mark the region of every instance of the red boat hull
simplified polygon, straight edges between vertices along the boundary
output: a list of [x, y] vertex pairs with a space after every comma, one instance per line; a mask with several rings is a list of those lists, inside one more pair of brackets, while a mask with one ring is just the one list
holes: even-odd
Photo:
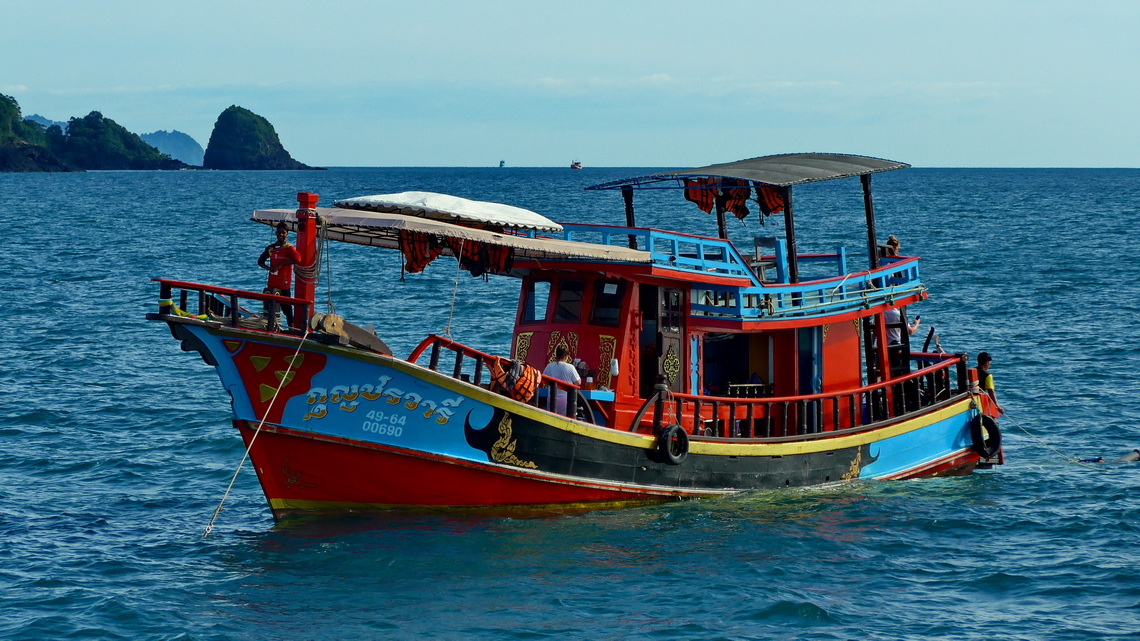
[[250, 456], [274, 516], [298, 512], [364, 511], [391, 508], [539, 508], [563, 511], [666, 501], [690, 497], [730, 493], [691, 492], [585, 481], [502, 466], [483, 465], [421, 453], [281, 430], [263, 430], [254, 437], [256, 427], [243, 421], [234, 421], [250, 451]]

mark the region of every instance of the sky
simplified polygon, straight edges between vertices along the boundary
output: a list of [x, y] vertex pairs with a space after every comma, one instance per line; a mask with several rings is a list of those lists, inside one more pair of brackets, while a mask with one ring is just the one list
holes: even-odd
[[240, 105], [268, 119], [294, 159], [319, 166], [491, 166], [565, 166], [575, 159], [594, 166], [683, 168], [777, 153], [829, 152], [871, 155], [931, 167], [1140, 167], [1140, 0], [766, 1], [677, 2], [673, 1], [405, 0], [241, 1], [13, 0], [0, 7], [0, 92], [17, 98], [23, 112], [62, 121], [97, 110], [135, 133], [181, 130], [206, 146], [216, 118], [228, 105]]

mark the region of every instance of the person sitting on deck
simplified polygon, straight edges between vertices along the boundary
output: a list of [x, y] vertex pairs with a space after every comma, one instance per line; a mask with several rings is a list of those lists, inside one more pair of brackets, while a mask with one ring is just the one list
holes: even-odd
[[[275, 227], [276, 241], [266, 246], [258, 260], [258, 265], [269, 272], [267, 283], [264, 293], [290, 297], [293, 265], [300, 263], [301, 259], [300, 255], [296, 248], [287, 241], [289, 231], [286, 223], [282, 222]], [[287, 323], [290, 327], [293, 323], [293, 310], [291, 305], [284, 305], [283, 310]], [[276, 303], [266, 305], [270, 312], [270, 326], [276, 326]]]
[[[542, 375], [568, 383], [578, 385], [581, 379], [577, 370], [571, 363], [568, 348], [564, 345], [559, 345], [556, 349], [554, 361], [548, 364], [544, 370]], [[565, 391], [558, 390], [556, 394], [556, 412], [560, 415], [566, 415], [567, 396]]]

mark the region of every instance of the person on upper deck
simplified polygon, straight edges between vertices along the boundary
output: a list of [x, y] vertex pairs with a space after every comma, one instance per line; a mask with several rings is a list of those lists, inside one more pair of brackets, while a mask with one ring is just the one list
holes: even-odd
[[[577, 370], [570, 362], [569, 352], [566, 345], [559, 345], [556, 349], [554, 360], [545, 367], [542, 375], [576, 385], [580, 384], [581, 378]], [[559, 415], [566, 415], [567, 400], [565, 391], [558, 390], [556, 397], [556, 410]]]
[[[301, 258], [297, 249], [287, 241], [289, 232], [288, 227], [284, 222], [279, 222], [275, 229], [276, 241], [266, 246], [258, 260], [258, 265], [269, 272], [267, 283], [264, 293], [274, 294], [290, 297], [293, 266], [300, 263]], [[291, 305], [284, 305], [283, 310], [288, 326], [293, 324], [293, 310]]]
[[[901, 331], [899, 327], [891, 325], [897, 325], [902, 323], [900, 311], [895, 307], [884, 312], [884, 317], [887, 328], [886, 331], [889, 346], [901, 343]], [[914, 320], [907, 326], [908, 335], [914, 335], [920, 324], [920, 316], [916, 316]]]
[[893, 235], [889, 235], [885, 244], [878, 244], [877, 246], [880, 258], [885, 257], [896, 257], [900, 255], [901, 244], [898, 238]]
[[999, 414], [1004, 414], [1004, 410], [997, 401], [993, 378], [989, 372], [989, 368], [992, 362], [991, 356], [986, 352], [978, 353], [977, 362], [978, 383], [982, 391], [989, 396], [995, 408]]

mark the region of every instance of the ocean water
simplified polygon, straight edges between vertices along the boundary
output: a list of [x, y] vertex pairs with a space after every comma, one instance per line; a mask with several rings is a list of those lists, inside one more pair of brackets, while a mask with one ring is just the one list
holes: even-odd
[[[527, 207], [560, 221], [620, 223], [625, 219], [618, 192], [583, 192], [584, 186], [651, 170], [587, 168], [578, 172], [561, 169], [334, 169], [323, 172], [97, 172], [57, 175], [0, 175], [4, 316], [0, 341], [0, 639], [29, 639], [1100, 639], [1140, 637], [1140, 464], [1080, 464], [1077, 459], [1121, 456], [1140, 445], [1140, 343], [1137, 330], [1140, 262], [1130, 234], [1140, 206], [1140, 170], [913, 169], [874, 176], [879, 236], [898, 235], [907, 254], [919, 254], [931, 299], [915, 307], [949, 351], [990, 352], [1002, 404], [1007, 466], [963, 478], [879, 482], [540, 518], [396, 513], [273, 521], [248, 463], [240, 474], [210, 537], [202, 533], [243, 454], [217, 376], [195, 355], [181, 352], [164, 325], [143, 320], [157, 305], [156, 276], [259, 289], [265, 274], [254, 264], [271, 231], [247, 220], [254, 208], [293, 207], [296, 191], [315, 191], [326, 205], [334, 198], [409, 190], [436, 191]], [[372, 323], [398, 354], [406, 355], [425, 333], [444, 330], [455, 294], [454, 337], [483, 350], [505, 351], [518, 284], [508, 279], [473, 279], [444, 260], [402, 281], [396, 256], [359, 247], [333, 246], [329, 283], [318, 296], [357, 324]], [[844, 244], [852, 266], [864, 259], [866, 242], [858, 180], [797, 187], [795, 206], [801, 251], [827, 251]], [[638, 223], [714, 235], [716, 223], [671, 192], [638, 192]], [[783, 234], [782, 222], [730, 221], [732, 239], [749, 252], [754, 236]]]

